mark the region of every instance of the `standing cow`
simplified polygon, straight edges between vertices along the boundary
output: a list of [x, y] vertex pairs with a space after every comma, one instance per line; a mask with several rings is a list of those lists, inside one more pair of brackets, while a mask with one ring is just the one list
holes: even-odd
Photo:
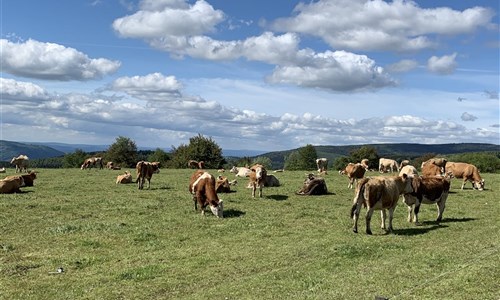
[[448, 162], [446, 165], [446, 169], [456, 178], [462, 178], [463, 182], [461, 187], [462, 191], [467, 181], [471, 181], [473, 189], [484, 190], [485, 181], [481, 177], [478, 168], [474, 165], [466, 163], [456, 162]]
[[138, 184], [138, 189], [143, 189], [145, 181], [146, 179], [148, 182], [148, 190], [150, 187], [150, 181], [153, 175], [153, 174], [157, 172], [159, 168], [159, 163], [157, 162], [153, 162], [139, 161], [136, 165], [136, 169], [137, 177], [136, 181]]
[[318, 158], [317, 160], [316, 158], [316, 162], [318, 173], [328, 172], [327, 171], [328, 163], [328, 159], [326, 158]]
[[371, 235], [370, 221], [374, 210], [381, 210], [381, 220], [382, 218], [381, 228], [385, 230], [386, 208], [389, 212], [389, 224], [388, 231], [392, 232], [393, 228], [392, 223], [394, 210], [395, 210], [400, 195], [406, 193], [411, 193], [412, 191], [411, 181], [405, 173], [403, 176], [383, 176], [367, 178], [362, 179], [357, 185], [351, 211], [351, 217], [354, 221], [353, 230], [356, 234], [358, 231], [358, 221], [361, 208], [363, 204], [367, 207], [366, 218], [366, 233]]
[[223, 201], [218, 198], [216, 191], [216, 181], [214, 177], [210, 174], [202, 170], [198, 170], [193, 173], [190, 179], [189, 192], [193, 195], [193, 199], [195, 211], [197, 211], [199, 204], [201, 211], [202, 216], [205, 212], [206, 206], [209, 206], [213, 214], [219, 218], [223, 218]]
[[11, 164], [15, 165], [16, 169], [16, 171], [14, 172], [19, 173], [25, 172], [29, 171], [27, 169], [29, 164], [29, 160], [28, 156], [24, 155], [20, 155], [17, 157], [13, 157], [11, 161]]
[[352, 188], [355, 181], [360, 179], [364, 177], [366, 170], [366, 168], [360, 163], [355, 164], [353, 163], [349, 163], [345, 168], [344, 170], [339, 171], [340, 174], [347, 175], [349, 180], [348, 188]]
[[380, 173], [384, 173], [388, 171], [389, 169], [391, 172], [391, 173], [395, 171], [399, 171], [399, 167], [398, 162], [392, 159], [380, 158], [379, 161], [379, 171]]
[[252, 197], [255, 197], [255, 195], [257, 187], [259, 188], [259, 197], [262, 197], [262, 189], [265, 185], [265, 181], [267, 176], [267, 172], [264, 166], [263, 166], [259, 164], [254, 164], [250, 169], [251, 172], [249, 176], [249, 185], [251, 186], [252, 190]]
[[[422, 203], [427, 204], [436, 204], [438, 209], [437, 222], [441, 221], [443, 214], [450, 187], [450, 179], [443, 177], [430, 177], [410, 176], [413, 191], [410, 193], [405, 193], [403, 196], [403, 201], [408, 207], [408, 222], [418, 223], [418, 215], [420, 206]], [[413, 213], [413, 219], [412, 216], [412, 211]]]

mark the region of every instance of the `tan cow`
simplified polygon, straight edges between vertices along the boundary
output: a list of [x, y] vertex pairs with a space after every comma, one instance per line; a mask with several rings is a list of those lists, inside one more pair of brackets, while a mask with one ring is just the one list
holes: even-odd
[[133, 182], [131, 173], [129, 171], [125, 171], [125, 173], [117, 176], [116, 183], [117, 184], [126, 184], [131, 183]]
[[456, 178], [462, 178], [463, 182], [461, 187], [462, 191], [467, 181], [471, 181], [473, 189], [483, 190], [485, 183], [484, 179], [482, 179], [476, 166], [471, 164], [458, 162], [448, 162], [446, 165], [446, 169]]
[[28, 156], [24, 155], [20, 155], [17, 157], [13, 157], [11, 161], [11, 164], [15, 165], [16, 169], [16, 171], [14, 172], [18, 173], [27, 172], [27, 169], [29, 165], [29, 160]]
[[31, 171], [27, 174], [23, 175], [13, 175], [5, 177], [4, 179], [13, 179], [18, 177], [22, 177], [24, 184], [23, 186], [34, 186], [34, 181], [37, 177], [36, 173], [35, 171]]
[[426, 177], [439, 176], [443, 176], [442, 169], [441, 167], [432, 163], [425, 163], [427, 164], [423, 164], [421, 171], [422, 171], [422, 176]]
[[379, 172], [382, 173], [388, 172], [389, 169], [391, 173], [395, 171], [399, 171], [399, 167], [397, 161], [396, 161], [392, 159], [380, 158], [379, 161]]
[[367, 172], [369, 169], [369, 160], [367, 159], [362, 159], [360, 163], [361, 163], [361, 164], [365, 169]]
[[251, 172], [251, 171], [249, 168], [245, 167], [239, 167], [233, 166], [230, 170], [229, 172], [232, 173], [234, 173], [236, 177], [249, 177]]
[[217, 177], [216, 182], [216, 193], [229, 193], [231, 192], [230, 188], [230, 184], [227, 177], [221, 175]]
[[408, 222], [418, 223], [418, 217], [419, 209], [421, 204], [436, 204], [438, 209], [437, 222], [441, 221], [443, 214], [450, 187], [450, 179], [443, 177], [430, 177], [410, 176], [413, 191], [410, 193], [405, 193], [403, 196], [403, 202], [408, 206]]
[[326, 195], [328, 192], [327, 186], [325, 181], [324, 178], [316, 176], [313, 174], [308, 174], [305, 179], [302, 188], [298, 191], [295, 193], [298, 195]]
[[345, 168], [344, 170], [339, 171], [340, 174], [344, 174], [348, 176], [349, 181], [348, 188], [352, 189], [353, 187], [354, 182], [364, 177], [366, 170], [366, 168], [360, 163], [349, 163]]
[[146, 179], [148, 182], [148, 190], [150, 187], [150, 181], [154, 173], [158, 171], [159, 167], [159, 163], [157, 162], [153, 162], [139, 161], [136, 165], [136, 172], [137, 174], [136, 183], [138, 183], [138, 189], [143, 189], [145, 181]]
[[432, 158], [426, 161], [421, 164], [421, 169], [423, 169], [425, 165], [431, 164], [435, 165], [441, 168], [441, 174], [445, 174], [446, 172], [447, 159], [443, 158]]
[[249, 176], [249, 182], [252, 188], [252, 197], [255, 197], [255, 193], [258, 186], [259, 189], [259, 197], [262, 197], [262, 189], [265, 185], [265, 180], [267, 176], [267, 172], [264, 166], [259, 164], [255, 164], [250, 168], [251, 172]]
[[102, 157], [92, 157], [85, 159], [81, 167], [82, 170], [87, 169], [89, 169], [93, 167], [99, 167], [99, 169], [103, 169], [103, 162]]
[[213, 214], [219, 218], [223, 218], [223, 200], [219, 200], [215, 189], [216, 181], [214, 177], [210, 174], [202, 170], [198, 170], [193, 173], [190, 179], [189, 192], [193, 195], [193, 199], [195, 211], [197, 211], [199, 205], [201, 210], [201, 214], [204, 215], [206, 206], [209, 206]]
[[400, 195], [406, 193], [412, 193], [412, 188], [411, 181], [407, 175], [403, 173], [403, 176], [381, 176], [368, 178], [364, 178], [357, 184], [351, 210], [351, 217], [354, 221], [353, 230], [356, 234], [358, 231], [358, 220], [362, 205], [367, 206], [366, 218], [366, 233], [371, 235], [370, 221], [374, 210], [381, 210], [381, 220], [382, 218], [381, 228], [385, 230], [386, 208], [389, 212], [389, 223], [388, 230], [390, 233], [393, 229], [392, 223], [394, 210], [395, 210]]
[[417, 170], [414, 166], [410, 165], [405, 165], [400, 169], [399, 176], [402, 176], [402, 174], [411, 175], [418, 175], [418, 171]]
[[6, 193], [4, 194], [11, 193], [19, 193], [21, 192], [20, 187], [24, 186], [24, 180], [22, 176], [14, 176], [14, 177], [1, 180], [0, 181], [0, 193]]

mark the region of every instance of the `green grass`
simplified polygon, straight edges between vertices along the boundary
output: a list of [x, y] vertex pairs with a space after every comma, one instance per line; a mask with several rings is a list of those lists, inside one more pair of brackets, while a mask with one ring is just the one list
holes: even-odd
[[[333, 172], [325, 177], [331, 194], [325, 196], [307, 197], [293, 195], [301, 186], [305, 173], [300, 171], [276, 173], [283, 186], [264, 189], [264, 197], [253, 199], [244, 179], [240, 179], [233, 193], [219, 195], [224, 201], [225, 219], [217, 219], [208, 210], [205, 216], [195, 213], [187, 185], [192, 170], [164, 170], [153, 176], [151, 188], [139, 191], [135, 184], [115, 186], [115, 177], [123, 171], [64, 169], [41, 169], [34, 187], [23, 188], [22, 194], [0, 195], [0, 299], [374, 299], [376, 295], [394, 299], [500, 299], [499, 174], [482, 174], [486, 181], [486, 191], [460, 190], [460, 182], [454, 179], [442, 223], [435, 224], [436, 206], [423, 205], [419, 216], [422, 226], [406, 223], [406, 208], [401, 200], [395, 213], [394, 234], [387, 234], [379, 228], [380, 213], [376, 213], [372, 220], [373, 236], [364, 235], [364, 217], [360, 221], [360, 233], [353, 234], [349, 214], [354, 191], [347, 189], [347, 178]], [[53, 274], [59, 266], [66, 270], [61, 274]], [[232, 180], [235, 175], [226, 173]]]

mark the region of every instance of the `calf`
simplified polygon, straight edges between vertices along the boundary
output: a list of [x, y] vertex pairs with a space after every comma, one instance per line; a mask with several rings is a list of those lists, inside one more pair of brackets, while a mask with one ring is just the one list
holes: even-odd
[[308, 174], [305, 180], [304, 181], [303, 186], [300, 190], [295, 193], [298, 195], [324, 195], [328, 193], [328, 191], [325, 180], [321, 177], [318, 177], [313, 174]]
[[262, 189], [265, 185], [265, 180], [267, 176], [267, 172], [264, 166], [263, 166], [259, 164], [255, 164], [250, 168], [250, 172], [251, 171], [249, 176], [250, 180], [249, 179], [249, 184], [252, 188], [252, 197], [255, 197], [255, 193], [258, 186], [259, 189], [259, 197], [262, 197]]
[[214, 176], [213, 176], [207, 172], [200, 170], [196, 170], [193, 174], [190, 179], [189, 192], [193, 195], [193, 199], [195, 211], [197, 211], [199, 205], [201, 209], [202, 216], [205, 212], [205, 207], [209, 205], [213, 214], [219, 218], [223, 218], [223, 201], [218, 198], [215, 187], [216, 183]]
[[10, 178], [6, 178], [2, 180], [0, 180], [0, 193], [17, 193], [21, 192], [20, 187], [24, 186], [24, 180], [22, 176], [13, 176]]
[[355, 191], [355, 196], [353, 200], [353, 204], [351, 210], [351, 217], [354, 221], [353, 230], [356, 234], [358, 231], [358, 222], [361, 206], [364, 205], [367, 207], [366, 218], [366, 233], [371, 235], [370, 221], [374, 210], [381, 210], [381, 220], [382, 218], [381, 228], [385, 230], [386, 209], [389, 209], [389, 223], [388, 232], [392, 232], [393, 228], [392, 223], [394, 210], [395, 210], [400, 195], [406, 193], [411, 193], [412, 191], [411, 181], [405, 173], [403, 176], [382, 176], [362, 179], [358, 184]]
[[[437, 222], [441, 221], [450, 187], [450, 181], [448, 178], [440, 177], [428, 177], [410, 176], [411, 183], [413, 191], [410, 193], [405, 193], [403, 196], [403, 201], [408, 207], [408, 222], [418, 223], [418, 215], [420, 206], [422, 203], [427, 204], [436, 204], [438, 209]], [[413, 213], [413, 219], [412, 216], [412, 211]]]
[[136, 168], [137, 176], [136, 183], [138, 183], [138, 189], [143, 189], [145, 181], [146, 179], [148, 182], [148, 190], [150, 187], [150, 181], [153, 175], [157, 170], [158, 172], [159, 164], [156, 162], [152, 162], [140, 161], [136, 164]]
[[125, 173], [121, 175], [118, 175], [116, 180], [116, 184], [123, 184], [132, 183], [132, 176], [130, 172], [129, 171], [125, 171]]
[[363, 178], [366, 171], [366, 168], [360, 163], [355, 164], [353, 163], [349, 163], [345, 168], [344, 170], [338, 172], [341, 174], [346, 174], [348, 177], [349, 181], [348, 188], [352, 188], [355, 180], [357, 180]]
[[455, 162], [448, 162], [446, 165], [448, 171], [456, 178], [462, 178], [463, 182], [461, 187], [462, 191], [467, 181], [471, 181], [473, 189], [483, 190], [485, 183], [484, 179], [482, 179], [476, 166], [467, 163]]

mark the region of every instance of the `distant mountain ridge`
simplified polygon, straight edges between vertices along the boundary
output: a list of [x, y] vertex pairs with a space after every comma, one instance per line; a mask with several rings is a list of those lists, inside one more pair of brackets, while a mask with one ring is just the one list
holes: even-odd
[[65, 153], [45, 145], [37, 144], [31, 144], [16, 142], [0, 140], [0, 161], [8, 161], [10, 162], [13, 157], [16, 157], [22, 154], [27, 155], [30, 159], [34, 159], [56, 157], [64, 155]]

